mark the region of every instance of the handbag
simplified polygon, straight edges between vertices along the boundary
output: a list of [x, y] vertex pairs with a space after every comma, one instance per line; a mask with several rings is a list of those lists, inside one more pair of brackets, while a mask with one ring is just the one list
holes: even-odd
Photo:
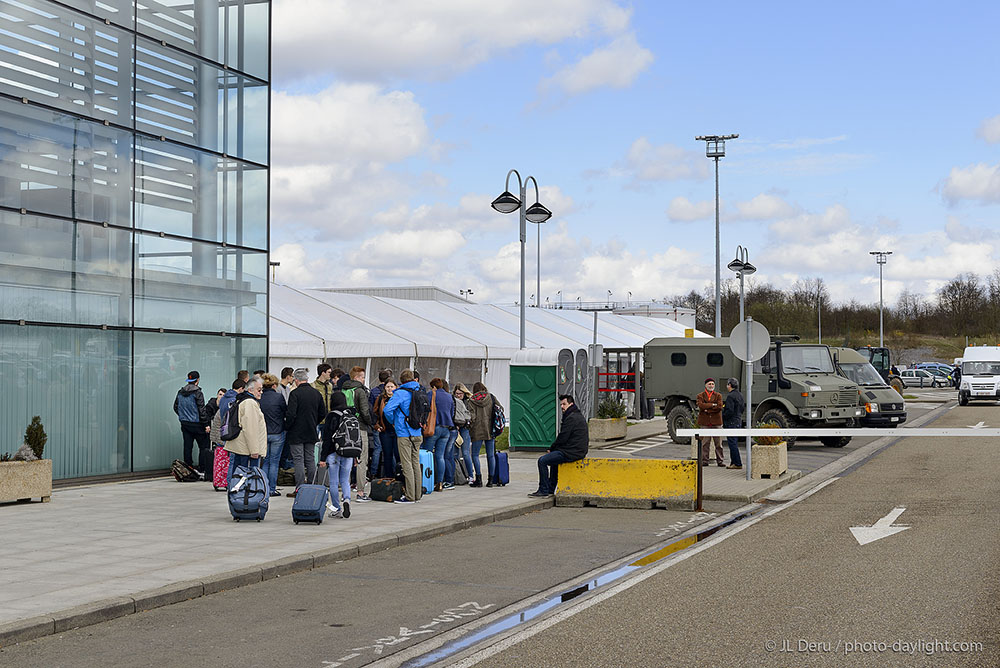
[[430, 412], [426, 423], [422, 431], [423, 437], [431, 437], [435, 434], [437, 413], [435, 396], [437, 392], [442, 390], [433, 389], [430, 394]]

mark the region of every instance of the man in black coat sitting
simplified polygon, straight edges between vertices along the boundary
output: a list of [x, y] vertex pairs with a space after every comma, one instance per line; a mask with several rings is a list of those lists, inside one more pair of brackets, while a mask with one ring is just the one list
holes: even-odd
[[586, 419], [577, 407], [571, 395], [560, 395], [560, 406], [563, 412], [560, 431], [555, 441], [546, 454], [538, 459], [539, 479], [539, 486], [537, 491], [528, 495], [534, 497], [545, 497], [554, 495], [557, 484], [559, 464], [572, 462], [585, 458], [589, 448], [589, 433]]

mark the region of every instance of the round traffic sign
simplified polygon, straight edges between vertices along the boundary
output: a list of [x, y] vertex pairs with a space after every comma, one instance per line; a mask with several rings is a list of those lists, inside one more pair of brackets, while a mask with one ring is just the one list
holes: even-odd
[[763, 357], [768, 351], [770, 344], [770, 335], [766, 327], [756, 321], [748, 320], [737, 325], [730, 334], [729, 339], [730, 347], [735, 356], [742, 361], [749, 362], [755, 361]]

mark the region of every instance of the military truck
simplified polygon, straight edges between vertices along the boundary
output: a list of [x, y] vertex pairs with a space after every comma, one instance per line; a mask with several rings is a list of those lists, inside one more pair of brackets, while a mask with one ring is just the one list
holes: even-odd
[[[788, 343], [773, 339], [769, 351], [753, 365], [753, 424], [774, 423], [783, 428], [852, 426], [863, 410], [858, 407], [858, 386], [837, 374], [829, 348], [824, 345]], [[695, 425], [696, 405], [695, 397], [703, 390], [705, 378], [716, 378], [718, 390], [724, 393], [727, 378], [745, 379], [744, 363], [731, 352], [728, 338], [684, 338], [666, 337], [653, 339], [644, 346], [644, 366], [647, 395], [663, 401], [669, 434], [676, 444], [689, 444], [690, 438], [677, 436], [677, 429]], [[842, 447], [850, 441], [850, 437], [822, 437], [820, 442], [829, 447]], [[793, 445], [795, 438], [787, 438], [787, 444]]]
[[854, 349], [865, 358], [888, 385], [902, 395], [904, 387], [904, 383], [898, 374], [894, 371], [894, 367], [892, 363], [889, 349], [885, 347], [862, 346]]
[[859, 406], [863, 409], [863, 413], [859, 419], [860, 427], [883, 427], [894, 428], [906, 421], [905, 403], [899, 392], [887, 384], [879, 373], [868, 361], [864, 351], [860, 352], [851, 348], [832, 347], [831, 351], [839, 374], [857, 384], [859, 388]]

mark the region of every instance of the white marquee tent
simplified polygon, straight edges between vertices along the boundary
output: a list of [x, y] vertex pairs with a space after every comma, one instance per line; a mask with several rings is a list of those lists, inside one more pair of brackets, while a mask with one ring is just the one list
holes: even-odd
[[[519, 347], [519, 307], [436, 301], [396, 299], [294, 288], [272, 283], [270, 298], [270, 354], [268, 369], [277, 375], [283, 367], [306, 367], [314, 375], [316, 366], [324, 360], [345, 370], [356, 365], [366, 368], [369, 386], [377, 384], [377, 371], [389, 367], [396, 374], [406, 367], [418, 370], [425, 385], [433, 376], [469, 385], [482, 380], [504, 405], [509, 405], [509, 362]], [[593, 341], [593, 314], [576, 310], [528, 308], [526, 312], [526, 344], [527, 348], [584, 349]], [[653, 337], [684, 336], [685, 325], [666, 318], [598, 312], [598, 341], [606, 348], [640, 348]]]

